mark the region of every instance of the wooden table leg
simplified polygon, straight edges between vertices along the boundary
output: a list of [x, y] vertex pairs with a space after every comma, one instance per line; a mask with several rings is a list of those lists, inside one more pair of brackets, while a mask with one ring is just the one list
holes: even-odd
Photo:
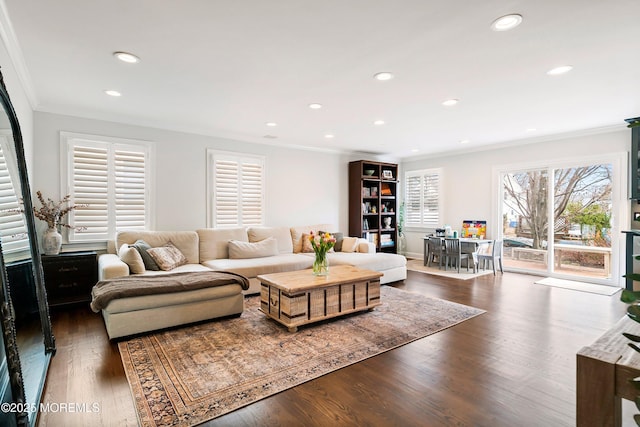
[[621, 399], [616, 397], [615, 376], [616, 363], [620, 357], [615, 355], [585, 347], [577, 355], [577, 400], [576, 427], [621, 427]]

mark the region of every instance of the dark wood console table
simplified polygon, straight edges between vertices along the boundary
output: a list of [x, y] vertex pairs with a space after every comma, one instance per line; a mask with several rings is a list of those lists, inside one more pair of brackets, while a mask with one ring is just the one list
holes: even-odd
[[577, 411], [576, 426], [581, 427], [618, 427], [622, 425], [621, 406], [621, 399], [633, 400], [640, 392], [628, 381], [640, 375], [640, 354], [628, 346], [629, 340], [622, 335], [623, 332], [640, 335], [640, 324], [625, 316], [592, 344], [581, 349], [577, 355]]

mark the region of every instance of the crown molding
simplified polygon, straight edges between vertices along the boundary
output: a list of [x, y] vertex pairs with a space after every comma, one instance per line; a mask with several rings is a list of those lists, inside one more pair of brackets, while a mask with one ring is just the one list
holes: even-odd
[[4, 0], [0, 0], [0, 37], [3, 41], [16, 73], [26, 96], [32, 109], [35, 110], [38, 104], [37, 98], [30, 74], [27, 67], [16, 35], [11, 22], [6, 5]]

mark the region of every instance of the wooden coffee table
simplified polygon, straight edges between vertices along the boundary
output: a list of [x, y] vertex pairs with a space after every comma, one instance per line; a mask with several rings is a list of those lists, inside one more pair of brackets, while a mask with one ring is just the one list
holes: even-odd
[[271, 318], [287, 327], [290, 332], [295, 332], [299, 326], [355, 312], [366, 310], [371, 310], [380, 303], [380, 278], [383, 274], [376, 271], [360, 269], [352, 266], [341, 266], [330, 267], [329, 276], [314, 276], [311, 269], [298, 271], [260, 275], [257, 277], [261, 284], [261, 311]]

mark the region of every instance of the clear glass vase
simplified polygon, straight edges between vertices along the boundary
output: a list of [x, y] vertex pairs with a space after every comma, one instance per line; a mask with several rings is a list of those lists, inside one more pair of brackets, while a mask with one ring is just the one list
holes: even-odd
[[315, 258], [312, 269], [313, 275], [318, 276], [327, 276], [329, 273], [329, 266], [327, 258], [325, 253], [316, 253]]

